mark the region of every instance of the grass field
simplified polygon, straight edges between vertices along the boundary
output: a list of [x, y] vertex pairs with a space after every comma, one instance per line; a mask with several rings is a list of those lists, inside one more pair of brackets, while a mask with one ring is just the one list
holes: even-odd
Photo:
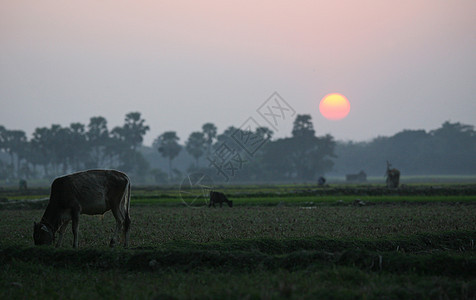
[[160, 299], [188, 298], [275, 299], [283, 298], [306, 299], [326, 298], [399, 299], [476, 299], [476, 293], [476, 194], [474, 185], [454, 185], [441, 187], [415, 186], [389, 192], [379, 187], [359, 186], [320, 189], [310, 186], [291, 186], [246, 186], [223, 189], [234, 202], [234, 207], [210, 208], [197, 201], [194, 207], [187, 206], [175, 189], [137, 189], [133, 191], [131, 214], [131, 245], [127, 250], [120, 247], [112, 249], [107, 246], [114, 226], [112, 214], [108, 213], [103, 217], [82, 215], [80, 219], [80, 249], [73, 251], [71, 229], [67, 231], [62, 248], [33, 246], [32, 230], [34, 221], [40, 221], [46, 201], [22, 201], [47, 197], [47, 190], [36, 190], [27, 195], [6, 191], [1, 192], [0, 221], [0, 299], [35, 298], [117, 298]]

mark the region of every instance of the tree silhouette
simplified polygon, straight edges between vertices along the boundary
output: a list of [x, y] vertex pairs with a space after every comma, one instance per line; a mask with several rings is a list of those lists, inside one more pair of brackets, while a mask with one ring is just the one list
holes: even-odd
[[80, 123], [70, 123], [71, 144], [73, 145], [72, 149], [71, 164], [73, 170], [78, 171], [80, 170], [82, 165], [89, 157], [89, 151], [86, 136], [85, 125]]
[[51, 164], [52, 164], [54, 175], [58, 175], [60, 165], [64, 166], [63, 167], [63, 173], [66, 173], [68, 162], [74, 145], [71, 144], [69, 131], [67, 128], [63, 128], [57, 124], [52, 124], [51, 127], [46, 129], [46, 134], [43, 143], [47, 150], [50, 155], [49, 159]]
[[203, 155], [207, 148], [207, 142], [203, 133], [201, 132], [192, 132], [189, 137], [186, 143], [186, 151], [195, 158], [195, 167], [198, 168], [199, 157], [203, 156]]
[[100, 167], [103, 163], [105, 152], [105, 148], [107, 147], [109, 140], [109, 132], [107, 126], [107, 120], [103, 117], [99, 116], [90, 118], [90, 122], [88, 125], [88, 130], [86, 134], [87, 139], [91, 153], [91, 161], [90, 163], [92, 167]]
[[0, 125], [0, 150], [5, 151], [5, 146], [6, 134], [7, 130], [4, 126]]
[[[55, 161], [57, 166], [62, 166], [62, 172], [63, 174], [67, 173], [69, 162], [73, 161], [75, 153], [74, 148], [75, 150], [75, 146], [73, 143], [72, 136], [70, 128], [64, 128], [59, 125], [52, 125], [53, 137], [53, 144], [55, 155]], [[56, 166], [55, 169], [56, 172]]]
[[210, 155], [213, 143], [216, 139], [217, 135], [217, 127], [212, 123], [205, 123], [202, 127], [202, 132], [203, 132], [207, 147], [206, 152], [208, 156]]
[[180, 152], [182, 147], [178, 143], [179, 138], [174, 130], [165, 132], [157, 138], [158, 152], [164, 157], [169, 159], [169, 178], [172, 178], [172, 161]]
[[293, 128], [292, 133], [293, 137], [306, 136], [314, 136], [315, 134], [315, 130], [314, 130], [310, 115], [297, 115], [297, 116], [293, 124]]
[[121, 128], [119, 126], [112, 129], [109, 134], [109, 138], [106, 146], [104, 152], [109, 159], [109, 164], [122, 170], [132, 172], [137, 171], [138, 175], [143, 175], [144, 171], [149, 167], [142, 154], [137, 151], [137, 147], [141, 145], [143, 140], [143, 137], [149, 129], [149, 126], [144, 125], [145, 120], [141, 118], [141, 114], [138, 112], [131, 112], [126, 115], [124, 124]]
[[48, 169], [48, 165], [52, 158], [51, 148], [49, 147], [50, 143], [49, 132], [48, 128], [44, 127], [39, 127], [41, 128], [36, 128], [33, 134], [33, 137], [30, 142], [31, 146], [31, 155], [29, 160], [31, 161], [33, 165], [42, 165], [44, 169], [44, 174], [47, 175], [49, 174]]
[[334, 153], [335, 143], [332, 136], [316, 137], [310, 115], [298, 115], [294, 122], [293, 132], [293, 137], [281, 139], [266, 144], [263, 150], [263, 164], [268, 172], [279, 178], [294, 178], [302, 180], [314, 180], [317, 175], [321, 175], [331, 170], [333, 163], [330, 158], [335, 157]]
[[297, 116], [293, 124], [293, 128], [292, 133], [293, 137], [290, 141], [292, 144], [292, 150], [289, 154], [293, 163], [298, 179], [304, 179], [309, 178], [313, 176], [315, 172], [315, 163], [316, 157], [313, 157], [317, 149], [318, 140], [315, 136], [315, 132], [313, 126], [310, 115], [297, 115]]
[[145, 125], [145, 120], [141, 118], [141, 113], [137, 112], [131, 112], [126, 115], [122, 133], [124, 136], [125, 142], [135, 151], [137, 146], [141, 145], [143, 141], [143, 137], [150, 128], [149, 126]]
[[474, 158], [476, 154], [476, 133], [473, 126], [459, 123], [459, 122], [453, 123], [446, 121], [436, 130], [430, 131], [431, 143], [429, 154], [439, 166], [439, 168], [433, 172], [443, 172], [440, 170], [445, 170], [445, 172], [456, 174], [460, 169], [476, 170], [476, 161]]
[[104, 152], [109, 161], [109, 165], [120, 164], [120, 160], [130, 159], [127, 156], [131, 156], [130, 152], [136, 152], [132, 150], [132, 145], [126, 142], [126, 136], [124, 127], [119, 127], [119, 126], [112, 129], [109, 134], [109, 138], [106, 147], [104, 148]]
[[262, 139], [271, 139], [274, 133], [273, 131], [266, 127], [260, 127], [256, 128], [256, 134]]
[[[20, 162], [25, 156], [25, 150], [27, 142], [27, 138], [25, 132], [20, 130], [6, 130], [2, 133], [3, 137], [3, 148], [10, 156], [11, 161], [11, 165], [13, 169], [14, 176], [18, 175], [19, 166]], [[16, 157], [16, 163], [14, 162]]]
[[344, 173], [363, 169], [369, 174], [382, 176], [387, 159], [397, 166], [406, 175], [443, 174], [473, 174], [476, 169], [476, 133], [473, 126], [459, 123], [444, 122], [441, 127], [427, 132], [423, 130], [403, 130], [390, 137], [381, 136], [367, 142], [340, 142], [336, 148], [339, 158], [336, 162], [336, 171]]

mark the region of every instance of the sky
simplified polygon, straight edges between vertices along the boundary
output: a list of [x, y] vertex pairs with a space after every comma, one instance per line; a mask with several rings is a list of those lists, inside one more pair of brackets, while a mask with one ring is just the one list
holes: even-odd
[[[150, 127], [144, 141], [147, 146], [164, 131], [176, 131], [182, 143], [192, 131], [199, 131], [204, 123], [213, 122], [222, 133], [228, 126], [239, 127], [249, 122], [274, 129], [276, 138], [291, 136], [292, 122], [297, 114], [311, 114], [316, 135], [332, 134], [337, 140], [365, 141], [380, 136], [390, 136], [404, 129], [436, 129], [445, 121], [476, 125], [476, 1], [463, 0], [359, 1], [145, 1], [114, 0], [48, 1], [0, 0], [0, 124], [9, 129], [22, 129], [30, 136], [36, 128], [59, 124], [66, 127], [73, 122], [88, 123], [91, 117], [102, 116], [107, 119], [109, 129], [123, 124], [125, 115], [133, 111], [139, 111]], [[341, 93], [350, 100], [351, 110], [347, 117], [338, 121], [327, 120], [319, 113], [319, 101], [329, 93]], [[274, 104], [285, 105], [288, 109], [268, 123]]]

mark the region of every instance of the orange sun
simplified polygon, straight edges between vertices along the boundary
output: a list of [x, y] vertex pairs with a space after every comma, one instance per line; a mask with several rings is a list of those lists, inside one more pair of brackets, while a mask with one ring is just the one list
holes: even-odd
[[330, 120], [339, 120], [345, 118], [349, 114], [350, 110], [350, 103], [346, 97], [338, 93], [333, 93], [325, 96], [321, 101], [319, 105], [319, 110], [324, 117]]

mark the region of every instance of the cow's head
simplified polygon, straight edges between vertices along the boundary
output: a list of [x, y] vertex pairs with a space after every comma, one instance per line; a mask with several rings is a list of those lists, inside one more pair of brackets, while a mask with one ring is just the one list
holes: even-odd
[[229, 207], [233, 207], [233, 201], [229, 201], [227, 202], [229, 206]]
[[45, 224], [41, 222], [39, 223], [34, 222], [34, 234], [33, 232], [34, 241], [35, 245], [42, 245], [46, 244], [47, 245], [51, 245], [54, 241], [54, 235], [50, 228]]

